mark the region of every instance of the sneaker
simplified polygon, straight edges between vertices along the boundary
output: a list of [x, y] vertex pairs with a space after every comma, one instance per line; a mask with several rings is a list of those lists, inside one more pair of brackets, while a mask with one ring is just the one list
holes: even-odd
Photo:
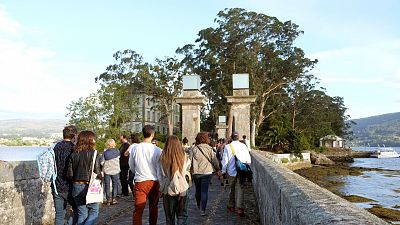
[[201, 216], [206, 216], [206, 214], [205, 210], [201, 210]]
[[245, 217], [244, 209], [243, 208], [239, 208], [237, 211], [237, 214], [241, 217]]
[[114, 198], [111, 202], [111, 206], [112, 205], [118, 204], [118, 201], [115, 199]]
[[235, 207], [228, 207], [230, 206], [227, 207], [228, 211], [233, 212], [235, 212]]

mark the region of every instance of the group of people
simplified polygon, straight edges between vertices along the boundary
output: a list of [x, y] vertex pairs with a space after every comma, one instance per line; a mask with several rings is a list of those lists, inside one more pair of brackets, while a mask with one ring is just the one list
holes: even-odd
[[[90, 225], [95, 223], [99, 212], [99, 203], [85, 203], [92, 170], [96, 175], [98, 179], [104, 179], [106, 198], [104, 205], [117, 204], [118, 183], [121, 183], [122, 195], [129, 195], [129, 186], [134, 197], [133, 224], [142, 225], [142, 217], [147, 201], [149, 202], [149, 224], [153, 225], [157, 224], [159, 199], [163, 197], [163, 206], [167, 224], [187, 224], [188, 215], [187, 210], [188, 200], [188, 191], [193, 182], [195, 189], [195, 200], [201, 216], [207, 215], [208, 189], [213, 173], [223, 182], [225, 177], [230, 185], [230, 191], [227, 209], [231, 212], [235, 212], [240, 216], [244, 216], [243, 201], [243, 183], [236, 170], [236, 161], [239, 160], [247, 165], [251, 163], [249, 148], [239, 140], [239, 135], [236, 131], [232, 133], [231, 142], [224, 144], [220, 160], [216, 157], [216, 149], [211, 146], [208, 132], [201, 132], [197, 134], [194, 145], [189, 146], [186, 138], [181, 142], [178, 137], [172, 135], [167, 137], [164, 148], [160, 149], [153, 141], [155, 137], [155, 130], [153, 126], [147, 125], [143, 127], [143, 141], [139, 142], [139, 135], [133, 136], [130, 144], [126, 136], [121, 136], [121, 147], [117, 151], [115, 142], [112, 138], [106, 141], [106, 149], [102, 155], [98, 154], [95, 148], [96, 144], [95, 135], [92, 131], [81, 131], [78, 135], [75, 126], [66, 126], [63, 131], [64, 140], [56, 144], [54, 148], [57, 170], [57, 178], [54, 186], [52, 184], [54, 202], [56, 214], [55, 225], [64, 224], [68, 204], [72, 206], [73, 214], [66, 224]], [[112, 180], [112, 193], [110, 194], [110, 184]]]

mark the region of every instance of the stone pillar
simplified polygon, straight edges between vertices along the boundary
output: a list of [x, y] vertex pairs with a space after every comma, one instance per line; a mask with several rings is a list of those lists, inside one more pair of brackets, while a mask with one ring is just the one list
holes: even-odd
[[228, 125], [226, 125], [226, 116], [219, 116], [217, 126], [216, 124], [216, 129], [218, 136], [219, 139], [223, 138], [226, 139], [227, 135], [227, 131]]
[[251, 103], [254, 103], [256, 99], [256, 95], [249, 95], [249, 74], [233, 74], [233, 96], [227, 96], [227, 102], [230, 103], [230, 116], [233, 116], [233, 120], [232, 125], [228, 131], [228, 136], [234, 131], [239, 132], [240, 136], [245, 135], [249, 138], [251, 138], [250, 133], [250, 123], [251, 125], [250, 116], [250, 107]]
[[195, 138], [198, 132], [200, 132], [200, 115], [201, 107], [206, 104], [206, 100], [204, 96], [200, 92], [200, 77], [197, 75], [191, 75], [187, 76], [183, 76], [183, 93], [182, 97], [178, 97], [175, 102], [181, 105], [182, 119], [182, 138], [186, 137], [191, 145], [194, 141], [195, 143]]

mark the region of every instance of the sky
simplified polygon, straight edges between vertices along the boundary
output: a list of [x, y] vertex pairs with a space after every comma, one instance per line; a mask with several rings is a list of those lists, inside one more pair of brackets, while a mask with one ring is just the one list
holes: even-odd
[[400, 1], [394, 0], [373, 1], [353, 0], [320, 1], [316, 0], [275, 0], [209, 0], [195, 1], [181, 0], [157, 1], [153, 0], [141, 1], [124, 0], [114, 1], [29, 1], [1, 0], [0, 5], [0, 119], [30, 118], [53, 119], [66, 119], [67, 107], [71, 102], [88, 95], [98, 89], [94, 78], [104, 72], [106, 67], [114, 62], [112, 56], [117, 50], [132, 49], [144, 56], [145, 61], [152, 62], [156, 59], [174, 55], [177, 48], [195, 41], [199, 30], [216, 26], [214, 20], [219, 11], [228, 8], [238, 7], [276, 17], [282, 21], [290, 20], [299, 25], [304, 34], [297, 39], [295, 44], [304, 50], [308, 58], [320, 60], [312, 73], [320, 80], [321, 86], [325, 87], [329, 95], [343, 97], [349, 114], [353, 119], [400, 111]]

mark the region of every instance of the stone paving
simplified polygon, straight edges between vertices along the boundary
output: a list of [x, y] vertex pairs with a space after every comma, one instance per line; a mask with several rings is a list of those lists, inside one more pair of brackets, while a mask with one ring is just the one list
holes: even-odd
[[[239, 224], [243, 225], [252, 224], [259, 224], [259, 217], [251, 184], [245, 189], [245, 197], [244, 206], [246, 210], [246, 216], [242, 218], [238, 217], [235, 213], [231, 213], [226, 209], [229, 192], [229, 186], [221, 186], [216, 177], [213, 177], [209, 189], [209, 197], [207, 207], [207, 216], [201, 216], [199, 211], [197, 208], [194, 193], [195, 189], [193, 185], [190, 190], [189, 195], [188, 216], [189, 214], [188, 223], [190, 225], [202, 225], [221, 224], [232, 225]], [[120, 200], [118, 205], [111, 206], [101, 206], [100, 213], [97, 224], [102, 225], [132, 225], [133, 201], [132, 196]], [[165, 224], [165, 217], [162, 204], [162, 199], [161, 197], [159, 204], [158, 224], [162, 225]], [[143, 217], [143, 224], [148, 224], [148, 206], [147, 204]]]

